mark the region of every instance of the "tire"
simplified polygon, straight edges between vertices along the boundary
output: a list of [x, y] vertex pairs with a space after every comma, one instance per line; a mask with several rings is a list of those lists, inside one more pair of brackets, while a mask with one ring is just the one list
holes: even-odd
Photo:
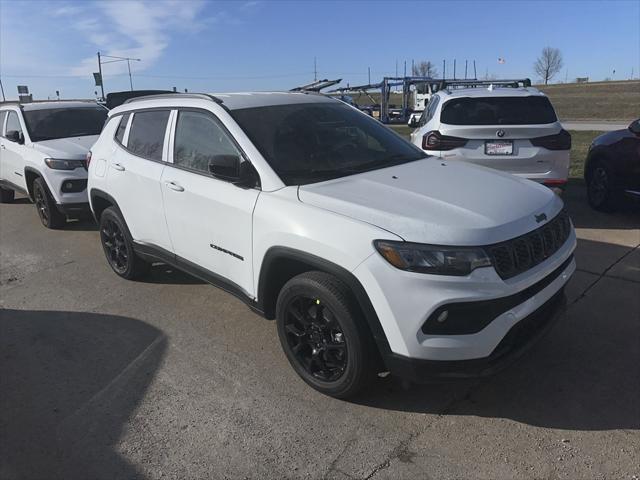
[[13, 190], [0, 187], [0, 203], [10, 203], [14, 200], [15, 196], [15, 191]]
[[606, 212], [610, 212], [614, 210], [616, 201], [615, 196], [615, 192], [613, 188], [614, 178], [612, 173], [608, 167], [601, 161], [597, 161], [590, 167], [587, 179], [587, 192], [588, 202], [591, 207], [596, 210]]
[[33, 198], [41, 223], [46, 227], [50, 229], [58, 229], [62, 227], [66, 224], [66, 216], [60, 212], [57, 208], [54, 200], [50, 194], [48, 189], [44, 181], [40, 176], [34, 180], [33, 187]]
[[133, 247], [133, 241], [125, 222], [118, 211], [113, 207], [109, 207], [102, 212], [99, 223], [101, 243], [107, 260], [113, 271], [123, 278], [130, 280], [142, 277], [148, 273], [151, 265], [135, 254]]
[[289, 280], [283, 287], [278, 297], [276, 308], [276, 318], [279, 339], [286, 356], [296, 373], [309, 385], [323, 394], [338, 398], [352, 397], [364, 388], [375, 376], [375, 348], [372, 336], [348, 287], [334, 276], [318, 271], [314, 271], [301, 274]]

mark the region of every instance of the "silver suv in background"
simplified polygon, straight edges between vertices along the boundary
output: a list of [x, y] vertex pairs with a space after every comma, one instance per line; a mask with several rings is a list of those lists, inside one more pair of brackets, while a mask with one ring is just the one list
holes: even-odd
[[411, 135], [411, 142], [431, 154], [449, 160], [460, 160], [496, 169], [542, 183], [556, 190], [563, 188], [566, 184], [570, 159], [571, 135], [562, 128], [552, 105], [545, 94], [530, 86], [530, 81], [526, 79], [494, 82], [469, 81], [449, 82], [439, 91], [433, 95]]

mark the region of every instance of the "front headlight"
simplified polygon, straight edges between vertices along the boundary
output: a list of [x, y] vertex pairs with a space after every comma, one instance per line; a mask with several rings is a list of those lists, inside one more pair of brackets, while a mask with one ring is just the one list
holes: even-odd
[[49, 168], [57, 170], [75, 170], [73, 169], [84, 167], [86, 161], [82, 160], [68, 160], [60, 159], [46, 158], [44, 161]]
[[399, 269], [414, 272], [443, 275], [464, 276], [468, 275], [476, 268], [491, 266], [491, 261], [482, 248], [470, 247], [447, 247], [406, 242], [379, 240], [375, 240], [374, 245], [378, 252], [392, 265]]

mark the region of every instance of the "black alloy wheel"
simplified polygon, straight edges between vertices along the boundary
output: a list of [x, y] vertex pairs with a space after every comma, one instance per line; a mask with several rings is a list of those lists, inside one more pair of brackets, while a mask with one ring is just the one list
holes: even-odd
[[279, 339], [284, 352], [293, 369], [304, 381], [319, 392], [338, 398], [346, 398], [355, 396], [374, 379], [379, 365], [375, 343], [355, 296], [346, 283], [331, 274], [319, 271], [308, 271], [289, 279], [279, 292], [276, 304], [276, 320]]
[[322, 304], [319, 299], [305, 296], [297, 296], [289, 303], [284, 324], [288, 345], [298, 361], [310, 375], [324, 382], [332, 382], [338, 380], [344, 373], [348, 360], [348, 349], [342, 329], [335, 316], [328, 307]]
[[66, 222], [66, 216], [59, 211], [56, 207], [55, 202], [51, 196], [42, 178], [38, 176], [33, 183], [33, 199], [37, 212], [42, 224], [46, 227], [52, 229], [61, 228]]
[[113, 220], [109, 218], [102, 222], [100, 233], [103, 246], [109, 263], [116, 273], [123, 275], [128, 270], [131, 254], [128, 250], [125, 238], [124, 233], [118, 224]]
[[119, 211], [113, 207], [109, 207], [101, 213], [99, 221], [100, 237], [104, 252], [109, 264], [116, 274], [126, 279], [132, 279], [139, 278], [147, 274], [150, 270], [151, 264], [139, 257], [134, 250], [134, 244], [126, 224]]

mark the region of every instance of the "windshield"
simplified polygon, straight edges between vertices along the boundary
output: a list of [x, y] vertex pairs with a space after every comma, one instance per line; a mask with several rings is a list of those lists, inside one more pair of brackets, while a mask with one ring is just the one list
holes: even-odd
[[557, 117], [547, 97], [539, 96], [526, 96], [522, 97], [492, 97], [470, 98], [455, 98], [448, 101], [442, 106], [441, 122], [450, 125], [514, 125], [547, 124], [557, 122]]
[[23, 113], [30, 137], [32, 142], [72, 137], [95, 135], [99, 135], [107, 117], [107, 109], [97, 106], [89, 107], [61, 108], [26, 110]]
[[313, 183], [417, 160], [427, 156], [423, 151], [415, 147], [375, 120], [342, 103], [314, 103], [270, 106], [232, 110], [231, 114], [286, 185]]

